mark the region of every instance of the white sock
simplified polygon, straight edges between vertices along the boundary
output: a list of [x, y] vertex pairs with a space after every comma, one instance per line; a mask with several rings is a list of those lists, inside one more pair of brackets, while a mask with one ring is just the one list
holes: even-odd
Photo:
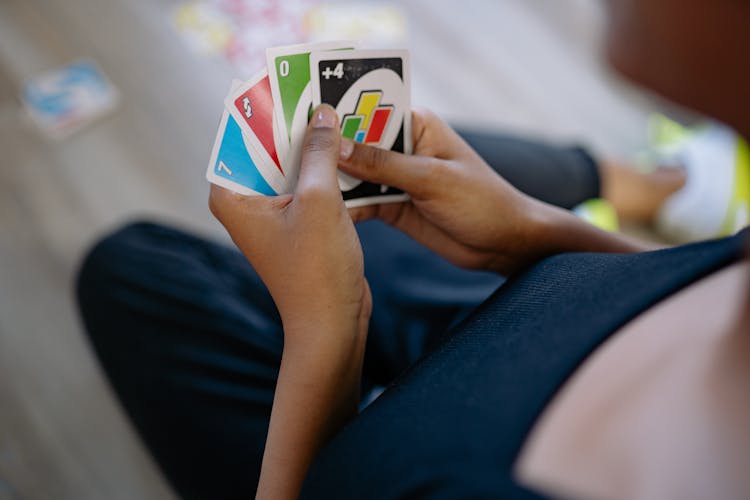
[[660, 233], [676, 242], [686, 242], [712, 238], [719, 236], [731, 205], [734, 192], [735, 174], [735, 167], [737, 159], [737, 137], [731, 130], [719, 124], [712, 124], [696, 132], [675, 154], [674, 160], [684, 167], [686, 172], [686, 182], [684, 187], [667, 199], [656, 218], [656, 226]]

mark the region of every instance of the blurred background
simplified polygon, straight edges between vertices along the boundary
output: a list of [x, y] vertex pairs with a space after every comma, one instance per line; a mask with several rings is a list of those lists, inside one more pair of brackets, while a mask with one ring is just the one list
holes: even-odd
[[[1, 0], [0, 5], [0, 499], [95, 499], [172, 498], [170, 493], [119, 410], [86, 343], [74, 304], [74, 275], [82, 255], [97, 237], [128, 219], [149, 218], [169, 222], [216, 239], [227, 239], [206, 208], [208, 188], [204, 173], [231, 78], [246, 78], [263, 66], [265, 47], [325, 39], [362, 38], [375, 47], [409, 47], [412, 59], [414, 103], [431, 108], [454, 124], [580, 142], [597, 152], [626, 158], [646, 145], [646, 117], [657, 105], [610, 75], [598, 56], [602, 19], [600, 0], [413, 0], [396, 3], [323, 2], [312, 0]], [[77, 104], [80, 115], [73, 123], [35, 114], [34, 90], [59, 81], [59, 70], [74, 62], [87, 71], [94, 67], [104, 91], [95, 99]]]

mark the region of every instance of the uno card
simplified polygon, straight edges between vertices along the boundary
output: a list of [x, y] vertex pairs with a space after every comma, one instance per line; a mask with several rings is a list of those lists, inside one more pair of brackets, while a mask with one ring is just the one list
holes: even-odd
[[251, 147], [235, 120], [228, 112], [224, 110], [206, 175], [208, 181], [244, 195], [259, 195], [274, 196], [283, 192], [284, 186], [273, 187], [266, 179], [261, 172], [249, 151]]
[[269, 183], [274, 186], [279, 186], [276, 192], [281, 193], [291, 192], [291, 185], [282, 168], [282, 160], [285, 152], [279, 149], [277, 144], [286, 142], [278, 136], [281, 132], [275, 123], [273, 99], [271, 95], [270, 84], [267, 72], [263, 70], [250, 79], [231, 91], [225, 102], [226, 108], [239, 126], [250, 145], [248, 149], [257, 167]]
[[284, 172], [292, 185], [296, 185], [302, 144], [312, 104], [309, 55], [315, 51], [343, 50], [356, 48], [356, 42], [348, 41], [340, 41], [269, 48], [266, 52], [267, 65], [272, 96], [277, 119], [278, 130], [287, 144], [288, 152], [282, 165]]
[[67, 136], [115, 108], [119, 101], [119, 93], [102, 72], [96, 63], [83, 58], [57, 70], [45, 73], [24, 83], [22, 99], [25, 107], [33, 121], [42, 131], [52, 138], [57, 139]]
[[[250, 152], [250, 145], [237, 123], [225, 108], [223, 113], [207, 170], [206, 177], [208, 181], [244, 195], [276, 195], [283, 186], [271, 186], [259, 170]], [[232, 91], [240, 86], [241, 82], [235, 81], [232, 86]]]
[[[342, 136], [360, 143], [404, 153], [411, 154], [412, 146], [408, 52], [404, 50], [355, 50], [336, 52], [315, 52], [310, 55], [313, 106], [326, 102], [336, 109], [340, 120]], [[344, 199], [348, 207], [399, 201], [409, 198], [403, 192], [394, 188], [370, 183], [339, 173], [339, 182]]]

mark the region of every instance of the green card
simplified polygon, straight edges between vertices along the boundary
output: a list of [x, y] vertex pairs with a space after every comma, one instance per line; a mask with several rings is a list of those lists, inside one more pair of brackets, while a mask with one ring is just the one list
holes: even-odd
[[288, 140], [286, 145], [278, 145], [282, 148], [286, 146], [286, 150], [280, 151], [283, 157], [284, 171], [291, 180], [295, 180], [299, 169], [301, 146], [312, 105], [309, 56], [313, 52], [354, 49], [357, 44], [351, 41], [339, 41], [276, 47], [267, 49], [266, 57], [277, 125], [280, 136]]

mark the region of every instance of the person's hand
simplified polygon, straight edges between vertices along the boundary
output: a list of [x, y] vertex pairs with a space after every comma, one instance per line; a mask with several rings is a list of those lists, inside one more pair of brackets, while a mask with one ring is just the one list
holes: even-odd
[[533, 244], [536, 217], [544, 212], [545, 206], [519, 192], [492, 170], [475, 151], [446, 124], [432, 113], [415, 110], [412, 115], [414, 152], [412, 156], [366, 146], [343, 139], [339, 167], [346, 173], [361, 179], [402, 189], [410, 195], [411, 201], [351, 209], [350, 214], [355, 221], [379, 218], [403, 231], [419, 242], [461, 267], [476, 269], [486, 269], [509, 273], [539, 257]]
[[235, 243], [251, 263], [269, 289], [283, 320], [285, 333], [285, 348], [296, 331], [339, 331], [366, 324], [369, 318], [371, 298], [364, 274], [362, 249], [351, 219], [344, 205], [337, 180], [337, 165], [340, 149], [340, 135], [336, 113], [330, 106], [323, 105], [315, 111], [305, 138], [298, 184], [294, 194], [274, 197], [242, 196], [212, 184], [209, 203], [212, 213], [225, 227]]
[[279, 310], [283, 322], [284, 344], [256, 498], [297, 498], [306, 473], [318, 451], [357, 411], [366, 336], [371, 306], [371, 296], [365, 279], [362, 249], [352, 221], [343, 202], [337, 179], [337, 163], [340, 153], [340, 133], [336, 111], [324, 104], [315, 110], [305, 137], [298, 183], [294, 194], [275, 197], [245, 197], [215, 186], [211, 188], [209, 206], [266, 284]]

